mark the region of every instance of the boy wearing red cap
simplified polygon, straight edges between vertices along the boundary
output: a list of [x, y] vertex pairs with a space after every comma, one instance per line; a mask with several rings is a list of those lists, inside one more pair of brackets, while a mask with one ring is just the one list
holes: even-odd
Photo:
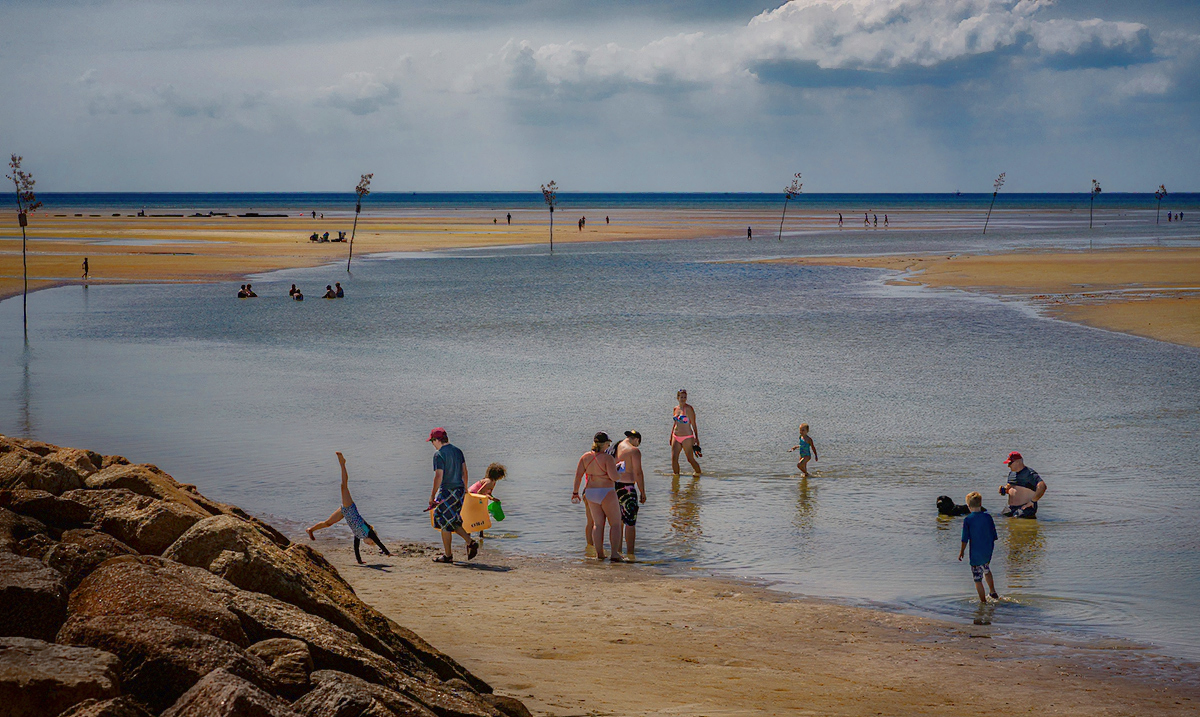
[[447, 431], [443, 428], [434, 428], [426, 442], [432, 442], [436, 452], [433, 459], [434, 479], [430, 500], [430, 509], [434, 510], [434, 523], [441, 533], [445, 553], [434, 560], [439, 563], [453, 563], [452, 537], [455, 532], [467, 542], [467, 560], [473, 559], [478, 552], [479, 546], [463, 528], [461, 514], [466, 489], [468, 473], [464, 455], [461, 450], [449, 443]]
[[1036, 518], [1038, 502], [1045, 493], [1047, 486], [1038, 473], [1024, 464], [1022, 454], [1013, 450], [1004, 462], [1010, 467], [1007, 483], [999, 488], [999, 494], [1007, 496], [1008, 506], [1001, 511], [1002, 515], [1017, 518]]

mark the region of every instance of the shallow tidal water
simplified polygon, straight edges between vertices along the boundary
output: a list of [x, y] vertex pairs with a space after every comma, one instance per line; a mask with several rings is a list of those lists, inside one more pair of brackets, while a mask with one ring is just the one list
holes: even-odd
[[[363, 257], [348, 278], [342, 266], [275, 272], [252, 280], [262, 299], [239, 302], [234, 285], [64, 287], [31, 295], [29, 342], [20, 339], [20, 299], [0, 303], [0, 431], [154, 462], [212, 497], [298, 524], [324, 519], [338, 504], [336, 449], [348, 455], [352, 491], [364, 517], [385, 537], [436, 540], [424, 511], [432, 477], [428, 429], [445, 425], [476, 479], [491, 460], [506, 463], [510, 475], [497, 490], [508, 518], [490, 532], [506, 549], [566, 557], [582, 556], [584, 513], [569, 502], [574, 465], [595, 431], [641, 430], [649, 496], [638, 520], [640, 556], [669, 570], [699, 570], [758, 580], [795, 593], [830, 597], [964, 620], [1133, 639], [1186, 659], [1200, 659], [1200, 377], [1200, 351], [1041, 318], [1026, 306], [957, 292], [887, 285], [884, 271], [744, 263], [765, 256], [914, 251], [976, 251], [1015, 246], [1080, 246], [1086, 235], [1011, 225], [986, 237], [948, 232], [790, 234], [782, 242], [730, 240], [561, 245], [552, 256], [542, 247]], [[933, 500], [979, 490], [993, 514], [1002, 507], [1003, 457], [1018, 449], [1050, 485], [1036, 521], [996, 520], [1000, 536], [992, 566], [1004, 603], [984, 612], [976, 605], [968, 567], [956, 560], [962, 519], [938, 519]], [[670, 476], [668, 434], [676, 389], [686, 388], [698, 413], [706, 476]], [[810, 422], [821, 459], [809, 480], [799, 480], [791, 448], [800, 421]], [[1100, 246], [1145, 242], [1141, 226], [1100, 231]], [[343, 301], [321, 301], [319, 288], [338, 279], [348, 291]], [[292, 282], [305, 289], [310, 300], [291, 303], [285, 293]]]

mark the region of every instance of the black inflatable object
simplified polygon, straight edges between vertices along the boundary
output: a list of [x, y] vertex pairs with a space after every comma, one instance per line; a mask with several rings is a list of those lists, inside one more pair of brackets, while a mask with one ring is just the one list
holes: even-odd
[[936, 501], [937, 508], [939, 515], [952, 516], [958, 516], [970, 514], [970, 509], [968, 506], [955, 504], [953, 500], [948, 496], [943, 495], [938, 497]]

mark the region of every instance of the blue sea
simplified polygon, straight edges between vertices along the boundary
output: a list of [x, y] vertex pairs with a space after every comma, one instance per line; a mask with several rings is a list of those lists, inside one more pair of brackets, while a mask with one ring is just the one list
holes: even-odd
[[[986, 238], [975, 229], [785, 232], [782, 241], [728, 239], [595, 243], [412, 253], [365, 256], [348, 275], [343, 264], [250, 276], [261, 299], [239, 302], [234, 285], [68, 286], [31, 294], [29, 342], [22, 341], [20, 300], [0, 302], [0, 431], [152, 462], [205, 493], [295, 527], [322, 519], [338, 504], [336, 449], [347, 454], [353, 497], [385, 539], [436, 540], [424, 510], [433, 474], [428, 430], [444, 425], [476, 477], [492, 460], [506, 464], [510, 475], [497, 490], [508, 518], [490, 531], [507, 550], [583, 560], [583, 511], [569, 502], [574, 466], [596, 430], [644, 434], [649, 498], [638, 520], [638, 547], [644, 561], [677, 574], [711, 573], [760, 581], [784, 591], [1020, 630], [1125, 638], [1181, 658], [1200, 659], [1200, 350], [1049, 320], [1023, 302], [890, 283], [883, 270], [753, 263], [761, 258], [898, 251], [974, 252], [1006, 249], [1200, 243], [1198, 195], [1170, 195], [1186, 221], [1155, 226], [1153, 196], [1102, 194], [1107, 219], [1090, 232], [1078, 214], [1088, 195], [1001, 195]], [[956, 560], [962, 519], [938, 518], [933, 500], [979, 490], [996, 514], [1010, 450], [1019, 450], [1050, 485], [1036, 521], [1001, 520], [993, 567], [1004, 602], [985, 612], [976, 604], [969, 569]], [[47, 210], [332, 211], [354, 197], [332, 195], [46, 195]], [[777, 195], [562, 195], [563, 206], [776, 211]], [[540, 208], [540, 194], [379, 194], [368, 197], [371, 212]], [[703, 477], [670, 475], [668, 441], [675, 391], [688, 389], [704, 444]], [[803, 195], [812, 208], [869, 205], [934, 211], [985, 210], [991, 195]], [[821, 457], [810, 479], [799, 478], [791, 448], [799, 422], [809, 423]], [[347, 288], [346, 300], [291, 302], [286, 287], [296, 282], [312, 296], [333, 280]]]

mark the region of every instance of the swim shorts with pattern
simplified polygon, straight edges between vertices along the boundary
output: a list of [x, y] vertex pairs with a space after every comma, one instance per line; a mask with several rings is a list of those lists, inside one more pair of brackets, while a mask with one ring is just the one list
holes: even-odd
[[622, 523], [628, 526], [635, 526], [639, 507], [639, 499], [636, 484], [630, 483], [617, 483], [615, 486], [621, 514]]

